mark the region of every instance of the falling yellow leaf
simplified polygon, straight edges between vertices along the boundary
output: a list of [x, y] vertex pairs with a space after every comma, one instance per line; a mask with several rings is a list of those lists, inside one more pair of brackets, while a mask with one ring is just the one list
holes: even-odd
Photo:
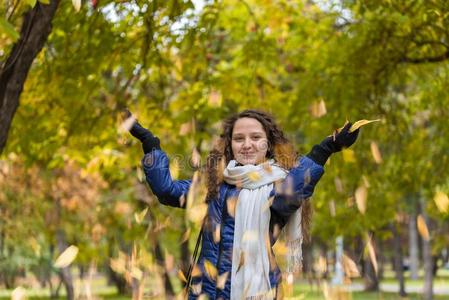
[[192, 270], [192, 277], [198, 277], [202, 275], [202, 271], [201, 270], [198, 266], [198, 265], [195, 264]]
[[213, 237], [214, 243], [218, 244], [220, 241], [221, 227], [219, 223], [218, 226], [217, 224], [213, 233]]
[[245, 231], [242, 237], [242, 242], [253, 242], [258, 240], [258, 235], [257, 231], [253, 230], [248, 230], [246, 231]]
[[360, 120], [354, 123], [349, 130], [350, 133], [355, 131], [361, 127], [365, 125], [369, 124], [373, 122], [377, 122], [382, 120], [378, 119], [372, 120], [368, 120], [362, 119], [364, 120]]
[[215, 107], [213, 108], [220, 107], [222, 104], [222, 94], [218, 91], [216, 90], [212, 90], [209, 95], [208, 103], [210, 107]]
[[226, 272], [218, 276], [217, 281], [217, 288], [222, 289], [224, 289], [229, 273], [230, 272]]
[[200, 166], [201, 157], [196, 147], [194, 147], [192, 151], [192, 155], [191, 159], [192, 167], [197, 168]]
[[192, 293], [195, 295], [199, 295], [201, 292], [202, 288], [202, 284], [201, 282], [197, 284], [192, 284], [191, 289], [192, 289]]
[[173, 179], [177, 179], [179, 175], [180, 169], [179, 163], [177, 159], [175, 159], [170, 163], [169, 167], [170, 173]]
[[192, 122], [190, 121], [185, 123], [184, 123], [180, 126], [180, 130], [179, 133], [181, 136], [185, 136], [186, 135], [192, 131]]
[[336, 176], [334, 179], [334, 183], [336, 188], [336, 191], [339, 193], [343, 193], [344, 191], [343, 183], [342, 182], [340, 178]]
[[188, 228], [184, 233], [182, 236], [181, 240], [181, 244], [182, 243], [186, 242], [189, 238], [191, 233], [191, 228]]
[[56, 260], [54, 266], [57, 268], [64, 268], [70, 265], [76, 257], [78, 253], [78, 247], [71, 245], [62, 252]]
[[187, 280], [183, 272], [181, 271], [183, 270], [178, 270], [178, 277], [182, 282], [187, 283]]
[[204, 260], [204, 268], [207, 275], [210, 279], [215, 280], [217, 276], [217, 271], [214, 265], [208, 260]]
[[336, 210], [335, 201], [333, 200], [332, 199], [329, 203], [330, 215], [333, 217], [337, 216], [336, 215]]
[[365, 214], [366, 210], [367, 193], [367, 189], [365, 185], [362, 185], [356, 189], [355, 194], [356, 203], [359, 210], [362, 214]]
[[355, 154], [353, 150], [351, 149], [343, 149], [342, 152], [343, 159], [345, 162], [352, 163], [356, 162]]
[[143, 276], [143, 272], [138, 268], [137, 267], [133, 267], [132, 266], [130, 275], [134, 278], [140, 281], [141, 280]]
[[312, 104], [310, 107], [310, 112], [313, 117], [318, 118], [319, 118], [325, 115], [327, 112], [325, 103], [323, 99], [320, 99], [320, 100], [313, 103]]
[[136, 118], [133, 116], [131, 116], [125, 120], [121, 123], [119, 128], [119, 132], [126, 132], [130, 130], [136, 121]]
[[248, 177], [251, 181], [255, 182], [261, 179], [261, 175], [257, 172], [253, 171], [255, 172], [252, 172], [248, 173]]
[[272, 168], [270, 164], [268, 163], [264, 163], [263, 165], [263, 169], [264, 169], [266, 173], [271, 174], [272, 172]]
[[165, 256], [165, 267], [168, 272], [171, 272], [174, 268], [174, 258], [172, 254], [166, 253]]
[[418, 215], [417, 218], [417, 225], [418, 231], [423, 239], [427, 241], [430, 239], [430, 235], [424, 218], [422, 215]]
[[237, 202], [237, 197], [229, 197], [226, 202], [227, 206], [228, 214], [232, 217], [236, 216], [235, 215], [235, 209]]
[[144, 219], [147, 213], [148, 209], [148, 207], [147, 207], [139, 213], [134, 213], [134, 216], [137, 223], [140, 224]]
[[376, 142], [371, 142], [370, 146], [372, 155], [374, 159], [377, 164], [381, 164], [383, 160], [382, 161], [382, 157], [380, 151]]
[[446, 193], [439, 191], [437, 191], [434, 197], [434, 201], [439, 211], [443, 213], [447, 213], [448, 212], [449, 204], [449, 199]]
[[79, 12], [81, 8], [81, 0], [72, 0], [72, 3], [76, 11]]
[[207, 204], [203, 203], [201, 203], [199, 204], [194, 206], [189, 209], [186, 214], [187, 214], [188, 219], [192, 222], [197, 223], [201, 222], [204, 218], [207, 212]]
[[317, 261], [315, 262], [314, 267], [314, 268], [317, 272], [319, 276], [321, 276], [325, 273], [327, 272], [327, 261], [325, 257], [321, 255], [320, 255]]
[[372, 241], [371, 237], [367, 235], [367, 246], [370, 259], [374, 269], [376, 275], [378, 272], [378, 266], [376, 256], [373, 245], [372, 246]]
[[342, 263], [343, 269], [347, 277], [359, 277], [360, 275], [360, 273], [355, 263], [351, 258], [344, 254], [343, 253], [342, 259]]
[[239, 271], [241, 268], [245, 263], [245, 253], [242, 251], [240, 254], [240, 258], [238, 267], [237, 268], [236, 273], [239, 272]]

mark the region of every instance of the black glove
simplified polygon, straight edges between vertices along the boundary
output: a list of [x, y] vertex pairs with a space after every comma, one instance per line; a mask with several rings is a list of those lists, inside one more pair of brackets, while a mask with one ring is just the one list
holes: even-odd
[[[160, 142], [159, 138], [154, 136], [148, 129], [146, 129], [139, 124], [137, 120], [136, 120], [132, 126], [130, 130], [131, 135], [132, 135], [141, 141], [143, 150], [145, 154], [146, 154], [156, 149], [160, 150]], [[129, 111], [125, 111], [125, 115], [130, 118], [131, 114]]]
[[352, 125], [352, 123], [347, 123], [340, 132], [332, 136], [326, 137], [319, 145], [315, 145], [312, 149], [307, 155], [308, 157], [312, 159], [319, 164], [324, 165], [332, 153], [338, 152], [345, 148], [350, 147], [356, 140], [358, 136], [359, 129], [353, 132], [348, 132]]

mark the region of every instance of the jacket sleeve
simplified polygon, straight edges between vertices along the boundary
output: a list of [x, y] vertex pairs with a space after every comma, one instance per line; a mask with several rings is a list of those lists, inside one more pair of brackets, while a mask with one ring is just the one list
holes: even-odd
[[291, 169], [284, 181], [280, 191], [273, 190], [271, 196], [274, 196], [273, 202], [271, 206], [271, 219], [270, 224], [271, 230], [276, 223], [282, 228], [286, 223], [291, 215], [301, 206], [303, 200], [310, 198], [312, 195], [315, 187], [324, 172], [324, 167], [307, 156], [302, 156], [299, 160], [297, 166]]
[[167, 155], [161, 150], [155, 149], [143, 157], [142, 162], [143, 169], [148, 183], [153, 192], [157, 197], [160, 203], [165, 205], [185, 208], [185, 201], [179, 201], [182, 196], [186, 197], [191, 184], [191, 180], [173, 180], [170, 173], [169, 166], [169, 161]]

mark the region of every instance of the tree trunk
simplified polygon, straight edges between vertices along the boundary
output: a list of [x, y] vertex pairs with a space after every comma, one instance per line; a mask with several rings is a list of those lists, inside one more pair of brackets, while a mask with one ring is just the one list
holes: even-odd
[[18, 42], [13, 47], [0, 72], [0, 154], [5, 147], [10, 126], [14, 115], [19, 103], [19, 98], [22, 91], [28, 73], [33, 61], [43, 47], [51, 31], [51, 22], [54, 16], [60, 0], [51, 0], [48, 5], [37, 2], [34, 8], [29, 11], [25, 14]]
[[410, 214], [409, 226], [409, 260], [410, 274], [410, 278], [416, 280], [418, 279], [419, 259], [419, 247], [417, 227], [416, 220], [417, 217], [416, 212], [414, 212]]
[[400, 232], [396, 228], [395, 224], [391, 223], [389, 224], [390, 228], [393, 234], [393, 248], [394, 268], [396, 275], [396, 277], [399, 282], [399, 294], [401, 297], [405, 297], [406, 295], [404, 278], [403, 269], [403, 258], [401, 246]]
[[[422, 242], [423, 263], [424, 267], [424, 279], [423, 300], [433, 300], [433, 259], [431, 251], [431, 244], [430, 239], [424, 239], [423, 237]], [[429, 223], [427, 213], [426, 214], [424, 199], [420, 199], [421, 208], [421, 212], [424, 219], [428, 227]]]

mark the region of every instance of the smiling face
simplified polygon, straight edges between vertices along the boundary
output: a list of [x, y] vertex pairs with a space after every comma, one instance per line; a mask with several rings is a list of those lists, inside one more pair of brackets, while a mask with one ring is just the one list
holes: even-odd
[[239, 163], [243, 165], [251, 164], [256, 165], [262, 162], [266, 159], [268, 144], [267, 135], [261, 123], [253, 118], [244, 117], [237, 120], [234, 125], [232, 133], [232, 152], [235, 160]]

